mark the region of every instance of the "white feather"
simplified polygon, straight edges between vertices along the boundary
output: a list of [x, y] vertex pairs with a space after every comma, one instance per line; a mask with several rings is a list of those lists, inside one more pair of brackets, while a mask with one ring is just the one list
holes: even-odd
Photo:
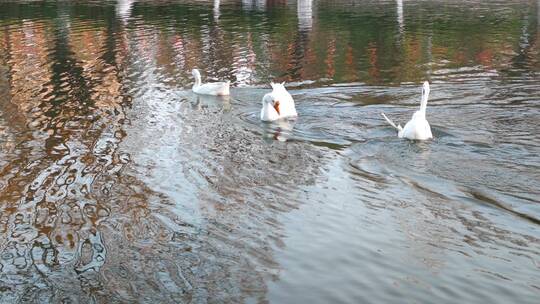
[[262, 107], [260, 116], [261, 120], [266, 121], [272, 121], [284, 118], [289, 118], [298, 116], [295, 107], [295, 103], [292, 97], [286, 89], [283, 83], [271, 83], [272, 92], [267, 94], [263, 97], [262, 103]]
[[430, 126], [426, 118], [427, 101], [429, 96], [430, 90], [429, 84], [426, 80], [423, 85], [422, 96], [421, 102], [420, 109], [414, 113], [411, 119], [403, 128], [399, 125], [397, 125], [392, 121], [383, 113], [381, 113], [382, 115], [389, 124], [398, 130], [398, 138], [405, 138], [413, 140], [425, 140], [433, 138]]
[[224, 96], [230, 95], [229, 89], [230, 87], [230, 81], [225, 82], [221, 82], [207, 83], [201, 84], [201, 77], [200, 73], [197, 69], [193, 69], [192, 73], [195, 79], [195, 82], [192, 88], [193, 92], [197, 94], [205, 95]]

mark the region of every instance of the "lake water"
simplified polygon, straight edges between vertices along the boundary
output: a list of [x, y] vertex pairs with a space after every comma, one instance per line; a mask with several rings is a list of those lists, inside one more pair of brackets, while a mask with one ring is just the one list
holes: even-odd
[[[540, 0], [400, 1], [308, 0], [218, 1], [1, 1], [0, 10], [0, 303], [505, 303], [540, 303]], [[427, 113], [435, 139], [425, 142], [403, 141], [381, 117], [381, 111], [403, 125], [418, 107], [423, 80], [432, 83]], [[270, 90], [269, 81], [285, 81], [300, 115], [296, 121], [266, 124], [258, 119], [262, 96]], [[200, 68], [204, 80], [231, 80], [231, 97], [198, 97], [191, 92], [191, 68]]]

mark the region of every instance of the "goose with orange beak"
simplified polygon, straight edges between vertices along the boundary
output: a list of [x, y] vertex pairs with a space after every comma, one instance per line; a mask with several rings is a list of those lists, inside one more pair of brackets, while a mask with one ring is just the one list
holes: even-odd
[[263, 121], [273, 121], [284, 118], [290, 118], [298, 116], [295, 108], [295, 104], [293, 99], [284, 86], [284, 83], [279, 84], [271, 83], [273, 91], [263, 96], [262, 103], [262, 107], [260, 115], [260, 119]]

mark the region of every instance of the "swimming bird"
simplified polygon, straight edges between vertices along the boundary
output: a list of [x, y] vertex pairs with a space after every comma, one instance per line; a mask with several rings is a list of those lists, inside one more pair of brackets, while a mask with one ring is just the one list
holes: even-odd
[[430, 90], [429, 84], [426, 80], [423, 85], [421, 102], [420, 109], [414, 113], [410, 121], [409, 120], [406, 124], [402, 129], [401, 125], [397, 125], [392, 121], [383, 113], [381, 113], [382, 115], [389, 124], [398, 130], [398, 138], [405, 138], [413, 140], [425, 140], [433, 138], [430, 126], [426, 118], [426, 114], [427, 102]]
[[230, 81], [225, 82], [221, 82], [207, 83], [201, 84], [201, 77], [200, 73], [197, 69], [193, 69], [192, 74], [195, 79], [195, 82], [192, 88], [193, 92], [197, 94], [205, 95], [224, 96], [229, 95]]
[[260, 119], [263, 121], [273, 121], [284, 118], [289, 118], [298, 116], [297, 112], [296, 112], [294, 100], [284, 86], [284, 83], [270, 83], [273, 90], [271, 93], [265, 94], [262, 100], [262, 107], [260, 115]]

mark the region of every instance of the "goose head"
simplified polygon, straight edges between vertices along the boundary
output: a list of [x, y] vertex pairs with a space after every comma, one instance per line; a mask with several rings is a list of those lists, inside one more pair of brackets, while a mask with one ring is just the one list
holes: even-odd
[[279, 116], [280, 114], [280, 108], [279, 110], [280, 102], [275, 97], [272, 93], [269, 93], [265, 94], [262, 101], [263, 105], [263, 108], [267, 107], [268, 109], [272, 108], [276, 111]]
[[422, 93], [422, 100], [427, 100], [429, 96], [430, 90], [429, 82], [427, 81], [426, 80], [423, 84]]
[[198, 69], [193, 69], [192, 72], [193, 77], [196, 79], [200, 79], [201, 77], [200, 73]]
[[194, 88], [195, 88], [201, 85], [201, 77], [200, 73], [198, 69], [193, 69], [192, 72], [192, 74], [195, 80], [193, 87]]

